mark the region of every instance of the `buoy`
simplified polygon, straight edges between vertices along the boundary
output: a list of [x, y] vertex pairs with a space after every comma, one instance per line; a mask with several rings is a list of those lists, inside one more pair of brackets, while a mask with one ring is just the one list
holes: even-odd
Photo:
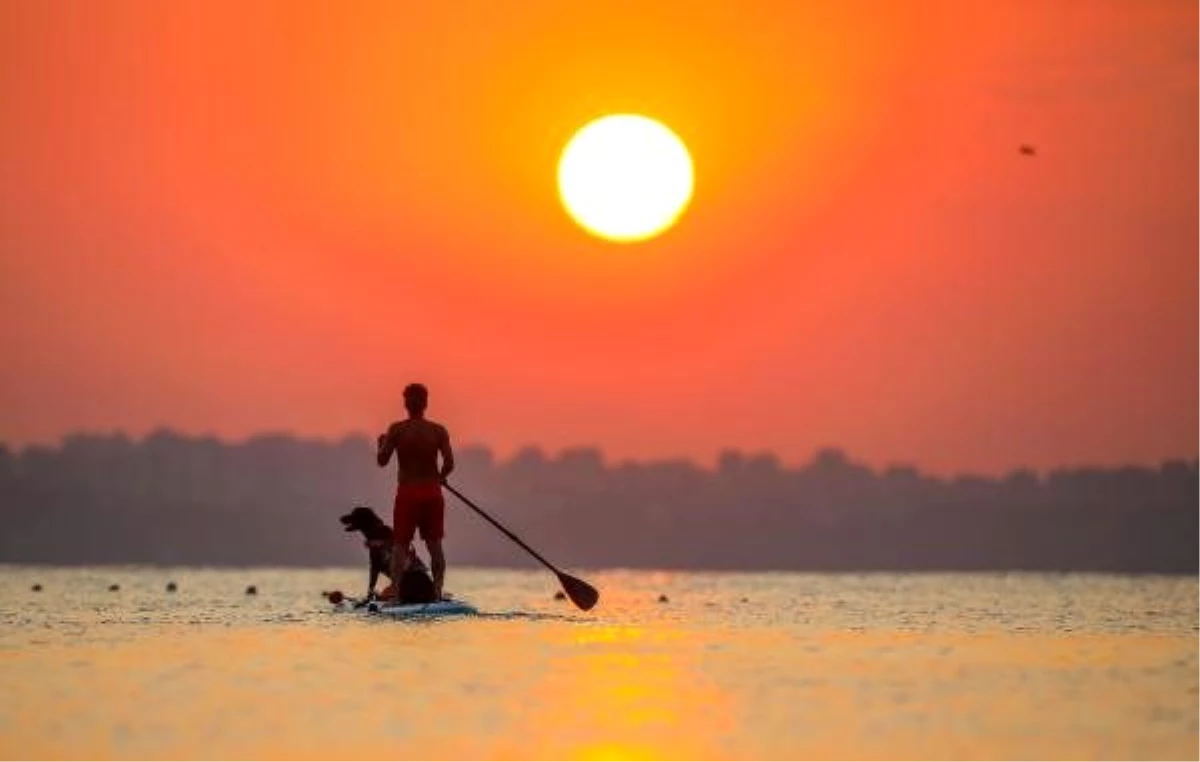
[[343, 594], [340, 590], [335, 590], [328, 593], [327, 597], [330, 603], [337, 605], [341, 603], [345, 598]]
[[556, 600], [565, 600], [566, 596], [564, 592], [560, 590], [555, 593], [554, 598]]
[[32, 585], [31, 590], [34, 592], [38, 592], [42, 591], [42, 586], [40, 583], [36, 583]]
[[251, 585], [246, 588], [245, 593], [247, 595], [257, 595], [257, 589], [255, 585]]
[[173, 581], [169, 581], [166, 586], [166, 591], [172, 593], [177, 591], [177, 584]]
[[110, 584], [109, 588], [109, 591], [117, 591], [121, 590], [119, 585], [114, 583], [115, 584]]
[[658, 602], [663, 603], [664, 603], [668, 602], [668, 598], [665, 594], [661, 594], [658, 598]]

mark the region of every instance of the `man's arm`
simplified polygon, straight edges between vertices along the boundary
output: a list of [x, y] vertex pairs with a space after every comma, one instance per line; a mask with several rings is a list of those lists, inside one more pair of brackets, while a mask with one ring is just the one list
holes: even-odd
[[393, 427], [389, 426], [388, 430], [377, 438], [377, 464], [381, 467], [386, 467], [390, 459], [395, 450], [395, 442], [393, 434]]
[[438, 446], [442, 461], [440, 472], [440, 480], [445, 481], [448, 476], [454, 469], [455, 465], [453, 453], [448, 432], [444, 427], [439, 427], [439, 442]]

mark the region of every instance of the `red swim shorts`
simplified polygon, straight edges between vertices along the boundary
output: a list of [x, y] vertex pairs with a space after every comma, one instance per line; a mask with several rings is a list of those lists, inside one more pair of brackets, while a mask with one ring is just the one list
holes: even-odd
[[395, 498], [393, 519], [394, 533], [393, 545], [406, 547], [410, 544], [417, 529], [425, 542], [439, 542], [444, 536], [444, 520], [445, 504], [440, 483], [433, 482], [398, 484]]

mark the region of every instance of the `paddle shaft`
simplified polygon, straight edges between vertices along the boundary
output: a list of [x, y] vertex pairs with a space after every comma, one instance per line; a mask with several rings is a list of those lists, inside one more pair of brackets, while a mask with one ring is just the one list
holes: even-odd
[[506, 528], [473, 502], [448, 483], [443, 482], [443, 486], [457, 497], [525, 550], [536, 559], [556, 574], [561, 576], [562, 572], [530, 547], [512, 532]]

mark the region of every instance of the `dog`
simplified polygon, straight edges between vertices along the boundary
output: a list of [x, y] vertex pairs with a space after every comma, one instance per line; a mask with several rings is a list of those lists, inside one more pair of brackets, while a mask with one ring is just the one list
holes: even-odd
[[393, 530], [368, 506], [358, 506], [339, 518], [346, 532], [361, 532], [369, 555], [369, 577], [366, 601], [374, 599], [376, 586], [380, 575], [388, 577], [390, 583], [378, 597], [388, 600], [394, 599], [399, 604], [430, 603], [437, 600], [432, 578], [427, 568], [413, 547], [409, 545], [410, 562], [398, 586], [392, 578]]

